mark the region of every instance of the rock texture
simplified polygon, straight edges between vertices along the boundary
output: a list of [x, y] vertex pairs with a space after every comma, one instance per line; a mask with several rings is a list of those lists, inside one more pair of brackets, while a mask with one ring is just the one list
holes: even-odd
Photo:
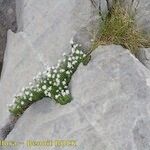
[[[60, 139], [69, 140], [76, 140], [78, 146], [74, 147], [34, 147], [33, 149], [40, 150], [44, 149], [57, 150], [63, 149], [68, 150], [144, 150], [150, 150], [150, 99], [150, 71], [125, 49], [120, 46], [111, 45], [97, 48], [92, 54], [92, 59], [86, 67], [81, 65], [75, 74], [70, 85], [73, 97], [73, 101], [65, 106], [61, 106], [50, 99], [45, 99], [32, 105], [17, 122], [13, 130], [8, 136], [6, 140], [11, 140], [21, 142], [25, 142], [28, 140], [56, 140]], [[77, 41], [84, 43], [86, 48], [90, 47], [89, 39], [97, 32], [97, 11], [91, 4], [90, 0], [44, 0], [40, 1], [34, 0], [26, 0], [22, 1], [17, 0], [17, 14], [19, 33], [15, 34], [9, 30], [8, 34], [8, 38], [4, 61], [4, 66], [0, 83], [0, 119], [1, 125], [5, 123], [5, 119], [8, 117], [7, 104], [12, 103], [13, 94], [19, 91], [22, 87], [27, 85], [38, 72], [43, 71], [46, 65], [52, 66], [60, 59], [63, 52], [70, 53], [70, 47], [69, 41], [76, 33]], [[149, 11], [149, 0], [141, 0], [138, 10], [137, 18], [139, 27], [148, 31]], [[26, 145], [21, 143], [16, 147], [3, 148], [9, 150], [25, 150], [29, 149]], [[88, 36], [83, 39], [79, 38], [87, 31], [91, 32], [92, 36]], [[106, 7], [106, 3], [101, 3], [104, 11]]]
[[[86, 67], [81, 65], [77, 72], [75, 74], [72, 81], [71, 86], [72, 93], [74, 98], [72, 102], [65, 106], [61, 106], [48, 99], [43, 100], [31, 106], [18, 121], [14, 129], [7, 138], [7, 140], [16, 140], [21, 142], [33, 139], [36, 140], [43, 139], [41, 140], [60, 139], [71, 139], [77, 141], [77, 147], [65, 147], [61, 149], [74, 150], [80, 149], [85, 150], [123, 150], [150, 150], [150, 125], [149, 127], [150, 119], [150, 72], [133, 56], [128, 51], [119, 46], [112, 45], [110, 46], [99, 47], [96, 51], [93, 52], [91, 62]], [[20, 145], [14, 149], [17, 150], [27, 150], [28, 148], [24, 145]], [[61, 148], [53, 147], [48, 147], [44, 149], [60, 150]], [[35, 147], [33, 149], [41, 149], [44, 147]]]
[[138, 4], [138, 1], [139, 0], [135, 0], [135, 1], [138, 5], [137, 6], [137, 16], [136, 14], [137, 22], [138, 24], [141, 29], [144, 29], [145, 33], [146, 33], [150, 34], [150, 16], [149, 18], [150, 14], [150, 1], [148, 0], [140, 0]]
[[6, 47], [7, 37], [7, 33], [8, 29], [10, 29], [14, 32], [18, 31], [17, 30], [17, 26], [16, 13], [16, 7], [15, 0], [1, 0], [0, 3], [0, 76], [1, 74], [3, 62], [4, 52]]
[[[141, 1], [135, 0], [134, 5], [135, 6], [137, 6], [136, 14], [136, 18], [137, 22], [138, 25], [141, 30], [144, 30], [145, 34], [146, 34], [150, 35], [150, 16], [149, 18], [150, 14], [150, 1], [148, 0], [139, 0]], [[150, 50], [149, 48], [145, 49], [147, 48], [144, 48], [140, 50], [139, 56], [139, 60], [149, 69], [150, 69]]]
[[150, 68], [150, 48], [143, 48], [141, 49], [140, 49], [139, 53], [138, 58], [149, 70]]
[[[149, 18], [150, 14], [150, 1], [148, 0], [122, 0], [123, 4], [129, 7], [129, 9], [130, 11], [132, 7], [132, 11], [135, 12], [135, 16], [137, 24], [139, 29], [144, 31], [145, 34], [150, 35], [150, 16]], [[149, 60], [150, 54], [150, 49], [148, 48], [145, 48], [141, 49], [139, 55], [138, 53], [138, 58], [149, 70], [150, 68], [150, 58]]]
[[[62, 0], [64, 1], [56, 0], [45, 0], [41, 1], [33, 0], [25, 0], [21, 2], [17, 0], [17, 11], [21, 14], [17, 14], [18, 20], [18, 24], [20, 32], [15, 34], [10, 31], [8, 33], [8, 38], [4, 62], [4, 67], [0, 83], [0, 115], [1, 113], [0, 122], [2, 122], [8, 115], [7, 108], [6, 104], [12, 103], [12, 98], [15, 93], [19, 91], [22, 87], [27, 85], [38, 72], [44, 70], [46, 65], [52, 66], [52, 65], [56, 64], [57, 60], [61, 58], [63, 52], [70, 53], [70, 45], [69, 40], [75, 35], [77, 31], [86, 26], [90, 23], [89, 31], [91, 28], [97, 17], [96, 14], [97, 14], [96, 9], [92, 6], [90, 1], [84, 0]], [[21, 5], [21, 9], [20, 10], [19, 5]]]
[[150, 14], [150, 1], [148, 0], [122, 0], [122, 1], [124, 5], [125, 7], [125, 5], [128, 6], [129, 10], [131, 10], [132, 9], [135, 13], [137, 23], [140, 29], [145, 30], [146, 33], [150, 33], [150, 16], [149, 18]]

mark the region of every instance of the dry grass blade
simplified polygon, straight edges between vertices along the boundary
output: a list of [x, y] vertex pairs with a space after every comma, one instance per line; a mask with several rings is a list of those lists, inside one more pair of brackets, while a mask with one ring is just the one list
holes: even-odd
[[93, 48], [94, 49], [100, 45], [111, 44], [116, 44], [121, 45], [126, 48], [130, 50], [133, 54], [137, 55], [138, 53], [139, 48], [144, 47], [150, 47], [150, 37], [146, 36], [143, 31], [140, 31], [137, 26], [133, 15], [127, 11], [128, 10], [120, 6], [119, 3], [117, 3], [112, 7], [111, 12], [112, 13], [107, 13], [110, 15], [106, 15], [105, 19], [104, 20], [100, 25], [100, 29], [97, 35], [96, 39], [94, 43]]

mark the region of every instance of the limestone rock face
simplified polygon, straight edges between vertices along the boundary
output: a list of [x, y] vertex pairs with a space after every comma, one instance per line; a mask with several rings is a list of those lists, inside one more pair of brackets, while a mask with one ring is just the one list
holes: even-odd
[[10, 31], [8, 33], [8, 37], [7, 44], [4, 61], [4, 66], [0, 83], [0, 122], [5, 119], [8, 115], [7, 108], [6, 104], [12, 103], [12, 98], [15, 93], [20, 91], [23, 86], [27, 86], [29, 81], [32, 81], [32, 79], [39, 71], [43, 71], [47, 65], [51, 66], [56, 64], [57, 60], [61, 58], [63, 52], [70, 53], [70, 45], [69, 41], [74, 34], [83, 27], [93, 21], [95, 15], [96, 17], [96, 9], [92, 6], [90, 1], [84, 0], [44, 0], [40, 1], [34, 0], [25, 0], [23, 1], [17, 0], [16, 3], [18, 15], [17, 16], [19, 32], [15, 34]]
[[[8, 135], [7, 140], [27, 141], [28, 140], [52, 140], [63, 139], [76, 140], [78, 146], [74, 147], [64, 147], [65, 150], [76, 150], [78, 149], [87, 150], [149, 150], [150, 148], [150, 104], [150, 73], [134, 56], [130, 54], [128, 50], [124, 49], [120, 46], [111, 45], [97, 48], [92, 54], [92, 59], [87, 66], [80, 65], [80, 67], [74, 75], [70, 86], [73, 97], [73, 101], [65, 106], [60, 106], [59, 104], [55, 104], [51, 99], [44, 99], [32, 105], [23, 115], [18, 121], [12, 132]], [[34, 147], [33, 149], [39, 150], [42, 149], [59, 150], [62, 148], [54, 147]], [[14, 149], [17, 150], [27, 150], [26, 145], [21, 145]]]
[[149, 18], [150, 14], [150, 1], [148, 0], [140, 0], [139, 3], [138, 3], [138, 0], [135, 0], [136, 4], [137, 2], [138, 4], [137, 7], [137, 12], [136, 19], [138, 24], [141, 29], [144, 29], [145, 33], [149, 33], [150, 35], [150, 16]]
[[16, 12], [15, 9], [16, 11], [15, 7], [16, 9], [15, 5], [16, 6], [15, 4], [15, 0], [0, 0], [0, 76], [1, 74], [3, 63], [4, 52], [6, 47], [7, 37], [7, 33], [8, 29], [10, 29], [14, 32], [18, 31], [17, 30]]
[[143, 48], [139, 50], [139, 54], [138, 58], [149, 70], [150, 68], [150, 48]]
[[[38, 150], [48, 149], [53, 150], [58, 150], [62, 149], [67, 150], [150, 150], [150, 71], [144, 65], [149, 66], [149, 62], [146, 62], [145, 59], [149, 60], [148, 53], [141, 56], [141, 62], [131, 55], [129, 51], [119, 46], [111, 45], [109, 46], [102, 46], [96, 49], [92, 54], [92, 58], [90, 62], [87, 66], [80, 66], [74, 75], [70, 85], [73, 101], [65, 106], [61, 106], [50, 99], [46, 98], [36, 103], [29, 107], [17, 122], [14, 128], [7, 137], [7, 140], [11, 140], [21, 142], [25, 142], [24, 144], [20, 144], [16, 147], [7, 148], [7, 150], [28, 150], [26, 143], [28, 140], [35, 140], [39, 141], [50, 140], [76, 140], [76, 147], [65, 146], [64, 148], [56, 147], [33, 147], [33, 149]], [[97, 33], [97, 11], [91, 4], [91, 0], [44, 0], [40, 1], [34, 0], [16, 0], [18, 26], [19, 31], [16, 35], [10, 31], [8, 33], [8, 38], [4, 61], [4, 65], [2, 75], [0, 82], [0, 125], [5, 124], [5, 119], [10, 115], [7, 111], [7, 104], [12, 103], [12, 98], [15, 93], [19, 92], [22, 87], [26, 86], [39, 71], [43, 71], [47, 65], [50, 66], [56, 64], [57, 60], [61, 58], [63, 52], [70, 53], [70, 45], [69, 41], [75, 34], [75, 41], [83, 44], [86, 49], [89, 49], [91, 45], [92, 34], [85, 35], [86, 32], [93, 33]], [[136, 16], [139, 27], [149, 32], [149, 0], [140, 0]], [[106, 1], [101, 0], [103, 11], [106, 10]], [[99, 0], [95, 0], [97, 5]], [[143, 49], [145, 52], [149, 49]], [[134, 6], [137, 1], [135, 0]]]
[[138, 25], [140, 29], [145, 30], [146, 33], [150, 33], [150, 16], [149, 18], [150, 14], [150, 1], [148, 0], [122, 0], [123, 3], [124, 1], [124, 7], [125, 5], [128, 6], [128, 7], [130, 11], [132, 7], [132, 9], [135, 13], [136, 20]]

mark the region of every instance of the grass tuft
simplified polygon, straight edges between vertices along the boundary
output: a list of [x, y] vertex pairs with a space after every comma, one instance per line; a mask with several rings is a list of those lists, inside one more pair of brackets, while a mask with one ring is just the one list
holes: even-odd
[[147, 36], [144, 32], [139, 30], [137, 24], [136, 26], [135, 16], [126, 9], [122, 7], [119, 3], [117, 3], [113, 5], [112, 9], [108, 13], [101, 24], [100, 25], [100, 29], [96, 37], [95, 41], [93, 45], [93, 49], [94, 49], [100, 45], [107, 45], [112, 44], [121, 45], [126, 48], [130, 50], [133, 55], [138, 56], [139, 48], [148, 47], [150, 47], [150, 37]]

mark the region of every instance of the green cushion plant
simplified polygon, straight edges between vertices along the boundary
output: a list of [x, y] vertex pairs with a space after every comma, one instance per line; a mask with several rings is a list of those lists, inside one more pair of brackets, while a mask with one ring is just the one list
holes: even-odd
[[32, 104], [40, 100], [45, 97], [48, 97], [54, 100], [62, 105], [64, 105], [70, 102], [71, 102], [72, 98], [69, 88], [69, 84], [72, 76], [76, 70], [80, 63], [87, 64], [90, 59], [90, 55], [84, 53], [84, 52], [81, 45], [75, 44], [71, 40], [72, 49], [71, 53], [67, 56], [68, 55], [63, 54], [64, 58], [63, 61], [59, 60], [57, 65], [52, 67], [47, 68], [47, 70], [42, 73], [40, 73], [34, 78], [34, 82], [33, 83], [29, 83], [29, 86], [22, 89], [21, 92], [14, 97], [14, 102], [13, 104], [9, 106], [9, 112], [15, 116], [19, 116]]

